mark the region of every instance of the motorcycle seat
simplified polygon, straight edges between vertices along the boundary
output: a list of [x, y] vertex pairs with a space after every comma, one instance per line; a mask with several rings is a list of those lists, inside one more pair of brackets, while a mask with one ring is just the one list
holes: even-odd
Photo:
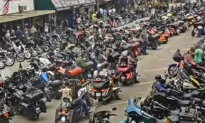
[[53, 86], [61, 84], [61, 81], [59, 80], [55, 80], [48, 83]]
[[130, 68], [130, 66], [126, 66], [128, 67], [119, 67], [118, 66], [117, 71], [121, 72], [125, 72], [129, 70]]
[[75, 108], [75, 107], [79, 106], [81, 99], [79, 98], [77, 98], [72, 101], [72, 105], [71, 108]]
[[65, 56], [68, 55], [66, 52], [61, 52], [60, 54]]
[[203, 106], [201, 107], [205, 107], [205, 100], [203, 100], [201, 105]]
[[105, 82], [100, 82], [96, 83], [98, 82], [93, 82], [93, 88], [98, 89], [108, 88], [109, 86], [109, 81], [103, 81]]
[[183, 99], [188, 99], [192, 97], [192, 93], [187, 93], [183, 95]]
[[116, 58], [120, 56], [120, 53], [116, 52], [111, 55], [113, 56], [111, 57]]
[[181, 106], [188, 106], [192, 103], [191, 102], [190, 100], [182, 100], [178, 99], [177, 101], [180, 105]]

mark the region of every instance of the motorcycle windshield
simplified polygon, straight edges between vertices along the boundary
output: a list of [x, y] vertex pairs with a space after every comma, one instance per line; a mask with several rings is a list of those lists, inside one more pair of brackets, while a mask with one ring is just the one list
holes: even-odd
[[131, 112], [135, 112], [140, 116], [144, 115], [142, 114], [142, 110], [137, 106], [135, 99], [129, 99], [128, 102], [129, 105], [127, 109], [126, 110], [127, 113]]
[[46, 73], [42, 72], [44, 73], [41, 73], [41, 79], [45, 82], [47, 83], [49, 80], [49, 79]]

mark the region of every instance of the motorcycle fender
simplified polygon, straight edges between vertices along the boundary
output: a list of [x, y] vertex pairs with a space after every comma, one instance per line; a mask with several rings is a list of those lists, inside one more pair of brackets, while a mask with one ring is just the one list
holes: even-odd
[[39, 106], [42, 112], [46, 113], [47, 109], [44, 101], [39, 101]]
[[173, 63], [174, 64], [170, 64], [169, 67], [173, 66], [177, 66], [177, 64]]
[[133, 75], [132, 76], [132, 72], [126, 74], [126, 78], [127, 80], [132, 79]]
[[190, 77], [190, 80], [198, 87], [196, 88], [200, 88], [200, 84], [197, 80], [192, 77]]
[[191, 89], [197, 89], [193, 84], [186, 82], [183, 83], [183, 88], [184, 90], [189, 89], [193, 90]]
[[46, 72], [53, 76], [55, 75], [54, 72], [50, 71], [48, 71]]

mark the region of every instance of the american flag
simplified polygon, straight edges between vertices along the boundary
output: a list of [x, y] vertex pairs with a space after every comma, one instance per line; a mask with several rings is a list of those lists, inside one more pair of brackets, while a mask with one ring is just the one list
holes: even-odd
[[4, 5], [3, 10], [3, 14], [8, 14], [9, 10], [9, 1], [11, 0], [7, 0], [5, 4]]

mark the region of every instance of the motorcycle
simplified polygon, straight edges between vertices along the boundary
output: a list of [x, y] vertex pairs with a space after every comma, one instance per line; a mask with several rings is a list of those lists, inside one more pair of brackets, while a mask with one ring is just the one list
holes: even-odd
[[[3, 123], [9, 123], [9, 121], [12, 117], [13, 115], [11, 111], [10, 113], [9, 107], [6, 105], [4, 100], [5, 96], [4, 97], [5, 93], [3, 93], [5, 92], [1, 93], [1, 97], [2, 96], [0, 100], [0, 122]], [[0, 88], [1, 92], [3, 89], [4, 88]]]
[[134, 76], [135, 75], [134, 71], [132, 71], [130, 67], [132, 66], [126, 64], [126, 63], [123, 62], [125, 61], [121, 61], [120, 65], [117, 67], [117, 72], [120, 76], [120, 78], [119, 78], [121, 83], [124, 85], [129, 84], [133, 82], [137, 81], [137, 76], [138, 75]]
[[[140, 122], [153, 123], [157, 123], [168, 122], [166, 123], [177, 122], [183, 123], [185, 122], [190, 123], [198, 121], [196, 114], [191, 112], [192, 111], [196, 112], [196, 110], [188, 110], [188, 111], [185, 109], [180, 110], [178, 114], [176, 115], [175, 115], [161, 119], [159, 119], [149, 114], [139, 107], [136, 103], [141, 100], [141, 97], [136, 98], [138, 99], [129, 99], [128, 102], [128, 106], [125, 111], [127, 116], [127, 119], [123, 121], [119, 122], [122, 123], [136, 123]], [[190, 115], [186, 115], [187, 112]]]
[[[110, 113], [112, 112], [110, 111], [108, 111], [104, 110], [106, 111], [101, 111], [94, 113], [93, 111], [91, 115], [90, 114], [89, 123], [110, 123], [109, 119], [110, 119], [111, 116], [119, 116], [115, 114]], [[112, 111], [114, 111], [118, 109], [115, 107], [111, 109], [113, 110]]]
[[39, 117], [41, 112], [46, 112], [46, 107], [44, 101], [43, 102], [44, 95], [42, 91], [38, 89], [30, 87], [25, 93], [22, 91], [18, 89], [14, 85], [10, 85], [9, 84], [10, 88], [8, 88], [6, 101], [9, 107], [11, 107], [17, 111], [20, 114], [29, 118], [33, 120], [37, 120]]
[[9, 57], [9, 51], [8, 53], [5, 49], [4, 51], [1, 47], [0, 52], [0, 60], [1, 58], [0, 63], [0, 69], [2, 69], [6, 66], [11, 66], [15, 63], [15, 59], [11, 57]]
[[[87, 96], [85, 96], [89, 93], [86, 91], [81, 91], [83, 92], [79, 94], [80, 97], [76, 99], [71, 102], [70, 103], [69, 99], [64, 99], [60, 106], [56, 111], [55, 123], [62, 123], [60, 122], [64, 121], [64, 123], [76, 123], [80, 119], [84, 117], [85, 117], [84, 107], [83, 106], [80, 102], [82, 101], [86, 101]], [[93, 112], [95, 108], [96, 107], [90, 107]], [[63, 114], [65, 115], [62, 115]]]
[[104, 79], [101, 77], [99, 76], [93, 81], [92, 96], [94, 99], [98, 99], [99, 102], [105, 103], [109, 101], [114, 98], [116, 98], [117, 100], [118, 96], [119, 92], [120, 92], [120, 88], [116, 87], [117, 88], [111, 87], [113, 86], [109, 83], [113, 83], [113, 80], [109, 80], [104, 78]]

